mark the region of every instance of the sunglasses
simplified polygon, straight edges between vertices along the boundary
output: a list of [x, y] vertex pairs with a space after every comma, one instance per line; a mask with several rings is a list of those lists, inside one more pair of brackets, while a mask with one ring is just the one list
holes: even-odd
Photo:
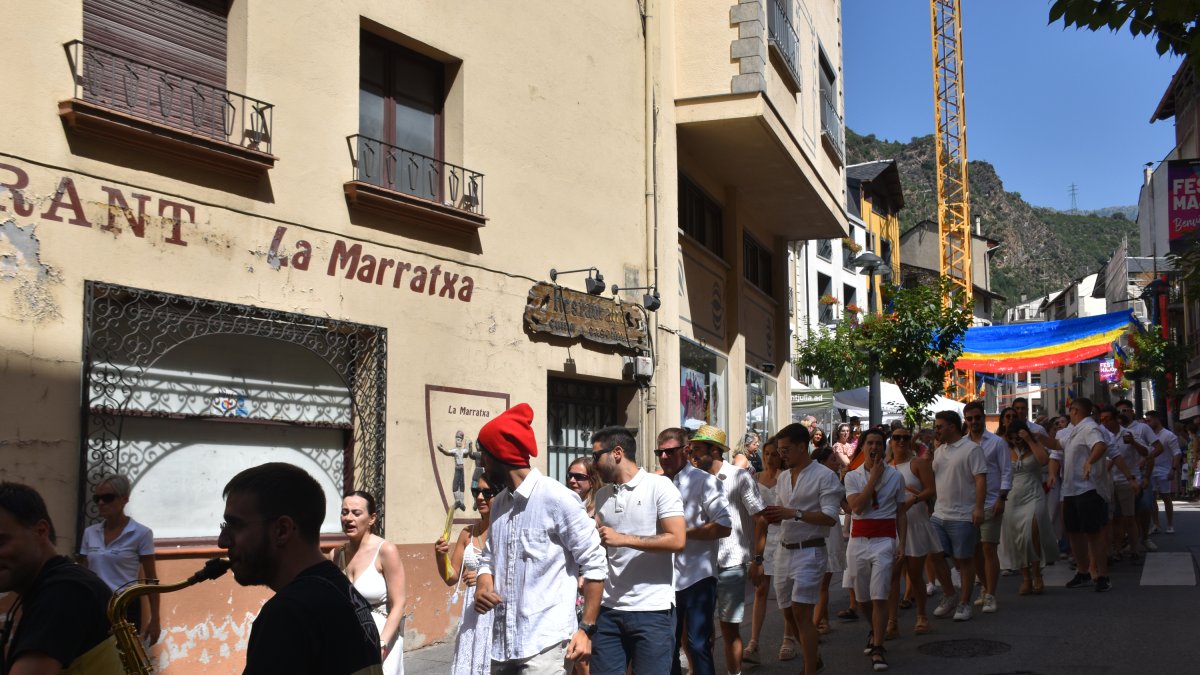
[[97, 494], [93, 495], [92, 500], [94, 504], [106, 503], [110, 503], [116, 500], [119, 496], [115, 493], [105, 493], [101, 494]]
[[490, 499], [496, 496], [500, 491], [500, 489], [490, 487], [485, 489], [475, 488], [471, 489], [473, 496], [477, 498], [482, 495], [486, 499]]
[[672, 446], [670, 447], [665, 447], [659, 448], [655, 450], [655, 455], [664, 456], [669, 456], [674, 454], [680, 450], [685, 448], [689, 446]]
[[570, 472], [566, 475], [568, 480], [573, 480], [577, 482], [584, 482], [590, 480], [589, 476], [585, 473], [580, 473]]
[[908, 441], [912, 439], [912, 435], [902, 434], [894, 434], [890, 437], [897, 441]]
[[983, 416], [976, 416], [978, 415], [974, 416], [968, 416], [963, 419], [968, 422], [983, 420]]

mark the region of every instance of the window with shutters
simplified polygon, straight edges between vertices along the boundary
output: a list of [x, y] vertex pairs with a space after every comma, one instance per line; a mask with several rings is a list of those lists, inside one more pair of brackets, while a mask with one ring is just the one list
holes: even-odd
[[67, 57], [75, 85], [74, 98], [60, 103], [60, 113], [72, 131], [102, 137], [237, 174], [256, 176], [273, 165], [272, 140], [273, 105], [227, 89], [228, 0], [83, 0], [83, 38], [67, 43]]
[[465, 231], [484, 225], [482, 206], [483, 174], [446, 161], [444, 134], [447, 96], [450, 89], [452, 64], [444, 63], [365, 30], [360, 33], [359, 116], [358, 132], [348, 138], [355, 178], [345, 186], [347, 197], [354, 204], [402, 215], [406, 212], [423, 220]]

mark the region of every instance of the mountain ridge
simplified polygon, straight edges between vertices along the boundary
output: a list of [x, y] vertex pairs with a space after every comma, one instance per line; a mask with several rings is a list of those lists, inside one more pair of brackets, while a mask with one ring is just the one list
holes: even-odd
[[[1137, 250], [1137, 225], [1121, 207], [1106, 207], [1105, 214], [1065, 212], [1029, 204], [1016, 192], [1007, 190], [993, 165], [984, 160], [975, 159], [968, 162], [972, 221], [978, 218], [982, 232], [1001, 242], [992, 263], [992, 290], [1006, 297], [1006, 303], [996, 303], [995, 316], [1000, 318], [1005, 307], [1019, 304], [1022, 295], [1033, 298], [1060, 290], [1072, 281], [1096, 271], [1115, 249], [1123, 237], [1129, 237], [1131, 250]], [[915, 137], [906, 143], [859, 134], [846, 128], [847, 164], [853, 164], [884, 159], [896, 159], [904, 191], [905, 207], [900, 211], [901, 231], [905, 232], [923, 220], [936, 220], [936, 169], [934, 136], [930, 135]]]

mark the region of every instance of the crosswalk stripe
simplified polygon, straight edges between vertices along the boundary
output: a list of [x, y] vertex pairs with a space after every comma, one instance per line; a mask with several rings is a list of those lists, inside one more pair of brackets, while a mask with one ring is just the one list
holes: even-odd
[[1196, 584], [1192, 554], [1185, 552], [1159, 552], [1146, 554], [1140, 582], [1141, 586], [1192, 586]]

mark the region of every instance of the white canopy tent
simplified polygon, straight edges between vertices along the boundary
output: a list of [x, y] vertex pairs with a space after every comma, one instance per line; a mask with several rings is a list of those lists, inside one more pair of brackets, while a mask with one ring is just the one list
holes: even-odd
[[[869, 416], [869, 387], [862, 387], [840, 392], [834, 394], [834, 407], [845, 412], [847, 416], [858, 416], [865, 421]], [[893, 383], [881, 382], [881, 397], [882, 422], [889, 422], [894, 419], [903, 419], [903, 409], [907, 403], [899, 387]], [[961, 414], [965, 404], [943, 396], [939, 396], [926, 407], [926, 412], [932, 414], [945, 410], [952, 410]]]

